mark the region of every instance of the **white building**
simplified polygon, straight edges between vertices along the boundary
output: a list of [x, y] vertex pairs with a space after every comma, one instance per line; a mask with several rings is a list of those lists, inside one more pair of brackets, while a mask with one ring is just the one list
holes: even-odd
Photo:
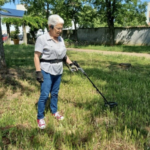
[[146, 21], [149, 26], [150, 24], [150, 2], [148, 2], [147, 11], [147, 21]]
[[[3, 19], [5, 17], [13, 17], [22, 18], [26, 10], [24, 6], [22, 5], [16, 5], [16, 9], [5, 8], [1, 8], [5, 11], [0, 11], [1, 18]], [[2, 34], [6, 34], [5, 33], [7, 34], [6, 24], [1, 24], [2, 28]], [[15, 31], [15, 29], [13, 25], [10, 26], [10, 31]], [[19, 27], [20, 33], [21, 35], [23, 32], [22, 29], [23, 31], [22, 27]], [[26, 32], [29, 32], [29, 27], [26, 27]]]

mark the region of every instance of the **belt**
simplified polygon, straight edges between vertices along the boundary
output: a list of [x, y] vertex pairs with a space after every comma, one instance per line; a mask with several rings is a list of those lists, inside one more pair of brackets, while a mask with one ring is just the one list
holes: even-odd
[[50, 60], [40, 59], [40, 62], [45, 62], [52, 63], [56, 63], [63, 62], [63, 59], [56, 59]]

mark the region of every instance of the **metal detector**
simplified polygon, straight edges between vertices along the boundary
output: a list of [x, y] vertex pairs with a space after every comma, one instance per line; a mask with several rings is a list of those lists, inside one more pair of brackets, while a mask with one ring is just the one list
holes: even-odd
[[[86, 73], [79, 65], [75, 60], [73, 63], [73, 64], [78, 67], [78, 71], [79, 69], [88, 79], [92, 84], [93, 86], [97, 91], [103, 98], [104, 100], [105, 106], [110, 106], [108, 107], [112, 108], [118, 105], [116, 102], [108, 102], [104, 96], [98, 89], [91, 80]], [[70, 69], [72, 72], [74, 71]]]

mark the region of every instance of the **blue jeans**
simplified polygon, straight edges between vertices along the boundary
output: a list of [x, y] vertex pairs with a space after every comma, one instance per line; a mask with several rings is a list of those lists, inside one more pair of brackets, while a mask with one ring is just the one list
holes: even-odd
[[38, 113], [37, 118], [40, 119], [44, 118], [44, 113], [46, 102], [49, 96], [49, 93], [51, 93], [50, 107], [51, 111], [53, 114], [57, 112], [57, 108], [58, 94], [60, 84], [61, 80], [61, 75], [52, 75], [42, 70], [42, 72], [44, 80], [41, 84], [41, 93], [38, 103]]

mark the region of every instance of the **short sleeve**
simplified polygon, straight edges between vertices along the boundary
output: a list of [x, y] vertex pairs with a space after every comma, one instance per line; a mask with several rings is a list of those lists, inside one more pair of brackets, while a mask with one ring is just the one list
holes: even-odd
[[37, 51], [41, 53], [43, 52], [43, 45], [42, 38], [40, 37], [38, 37], [35, 44], [35, 51]]

